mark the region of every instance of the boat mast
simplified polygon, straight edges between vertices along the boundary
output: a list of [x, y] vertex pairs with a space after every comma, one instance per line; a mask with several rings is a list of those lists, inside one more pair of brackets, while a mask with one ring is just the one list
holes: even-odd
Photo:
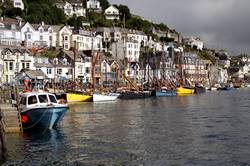
[[73, 59], [74, 57], [73, 62], [73, 81], [75, 85], [75, 78], [76, 76], [75, 75], [76, 71], [75, 73], [76, 67], [76, 41], [74, 41], [74, 48], [73, 51], [74, 55]]

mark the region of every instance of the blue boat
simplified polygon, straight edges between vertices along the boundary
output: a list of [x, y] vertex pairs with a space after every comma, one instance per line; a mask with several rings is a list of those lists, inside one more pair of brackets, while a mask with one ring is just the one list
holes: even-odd
[[167, 97], [176, 96], [177, 92], [176, 94], [176, 90], [171, 90], [164, 88], [160, 89], [162, 90], [156, 90], [155, 92], [155, 96], [158, 97]]
[[68, 109], [67, 103], [66, 105], [63, 100], [57, 100], [55, 95], [50, 93], [45, 92], [39, 93], [41, 92], [31, 92], [29, 93], [25, 93], [21, 95], [20, 105], [21, 113], [21, 119], [23, 130], [25, 130], [37, 128], [46, 128], [51, 129], [57, 125], [63, 118]]

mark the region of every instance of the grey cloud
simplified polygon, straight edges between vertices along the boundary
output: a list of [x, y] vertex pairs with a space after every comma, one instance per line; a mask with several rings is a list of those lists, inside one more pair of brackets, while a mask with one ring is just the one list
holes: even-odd
[[170, 0], [110, 0], [110, 3], [123, 4], [128, 5], [132, 12], [152, 21], [157, 22], [163, 22], [172, 28], [180, 32], [185, 36], [198, 36], [202, 38], [208, 47], [221, 48], [226, 49], [232, 53], [250, 52], [250, 17], [250, 9], [249, 11], [250, 4], [250, 0], [174, 0], [176, 1]]

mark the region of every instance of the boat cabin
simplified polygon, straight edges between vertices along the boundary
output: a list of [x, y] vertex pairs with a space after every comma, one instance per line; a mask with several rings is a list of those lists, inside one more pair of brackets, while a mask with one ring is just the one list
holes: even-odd
[[57, 104], [58, 102], [55, 95], [54, 94], [46, 93], [25, 93], [21, 96], [20, 103], [20, 107], [22, 108], [26, 107], [24, 108], [29, 108], [39, 106], [46, 106], [52, 104]]

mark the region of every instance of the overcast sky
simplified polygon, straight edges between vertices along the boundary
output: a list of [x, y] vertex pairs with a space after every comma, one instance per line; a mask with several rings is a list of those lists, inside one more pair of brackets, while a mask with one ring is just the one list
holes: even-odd
[[185, 36], [194, 36], [201, 37], [207, 47], [227, 49], [231, 54], [246, 53], [250, 53], [250, 0], [108, 0], [112, 4], [121, 4], [128, 5], [132, 13], [139, 15], [144, 18], [158, 23], [162, 22], [166, 24], [171, 28], [176, 30]]

